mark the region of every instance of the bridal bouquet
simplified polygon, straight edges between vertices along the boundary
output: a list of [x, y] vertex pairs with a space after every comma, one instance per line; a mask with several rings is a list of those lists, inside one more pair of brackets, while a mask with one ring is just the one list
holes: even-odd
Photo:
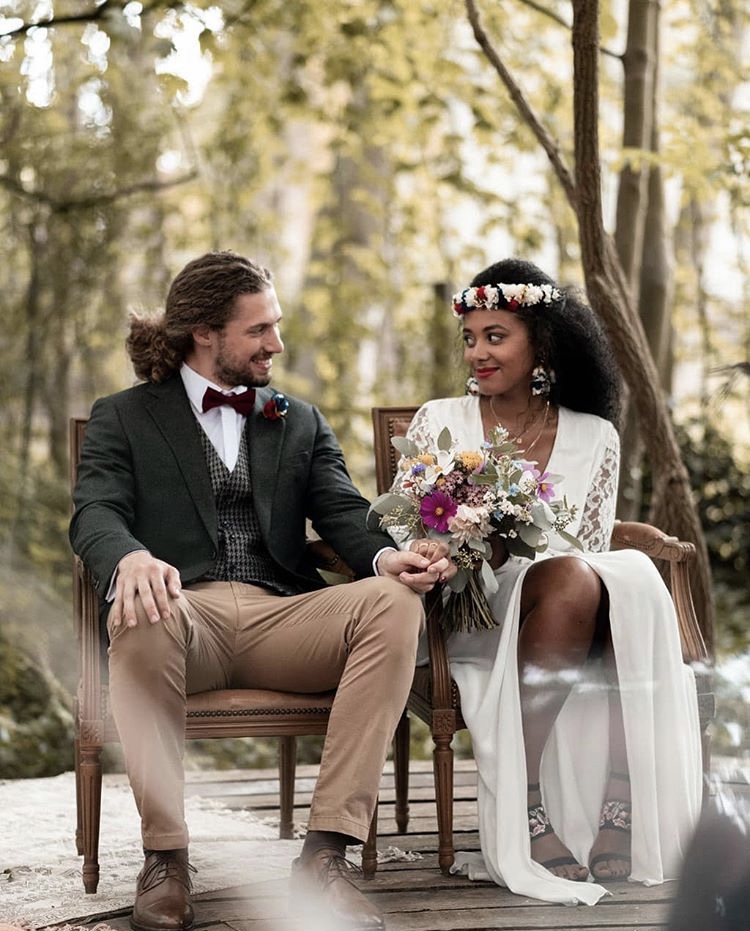
[[553, 531], [580, 549], [577, 539], [564, 531], [575, 517], [576, 506], [569, 506], [565, 498], [554, 499], [554, 485], [561, 477], [538, 471], [534, 462], [526, 462], [505, 428], [497, 426], [479, 450], [458, 450], [447, 427], [438, 437], [435, 448], [420, 449], [416, 443], [403, 437], [394, 437], [391, 442], [400, 453], [398, 491], [381, 495], [371, 505], [371, 514], [378, 516], [381, 529], [393, 528], [393, 535], [400, 539], [428, 537], [445, 541], [460, 571], [448, 583], [452, 591], [443, 610], [443, 624], [449, 631], [496, 627], [482, 585], [491, 593], [498, 588], [489, 560], [492, 555], [492, 535], [501, 538], [510, 554], [533, 558], [548, 547], [548, 533]]

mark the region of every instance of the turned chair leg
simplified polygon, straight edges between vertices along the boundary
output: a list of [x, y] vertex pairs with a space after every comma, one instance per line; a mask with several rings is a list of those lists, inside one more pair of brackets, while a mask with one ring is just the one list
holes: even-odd
[[280, 791], [280, 823], [279, 838], [284, 839], [293, 839], [293, 826], [294, 788], [296, 768], [296, 738], [292, 736], [284, 736], [279, 738], [279, 769]]
[[376, 800], [369, 832], [368, 837], [363, 847], [362, 856], [362, 868], [364, 879], [373, 879], [377, 868], [377, 830], [378, 804]]
[[451, 742], [453, 733], [433, 735], [434, 743], [433, 760], [436, 795], [439, 847], [438, 852], [438, 863], [443, 874], [447, 876], [454, 861], [453, 832], [453, 753]]
[[83, 839], [83, 807], [81, 785], [80, 758], [80, 739], [76, 736], [74, 740], [74, 764], [76, 796], [76, 824], [75, 841], [78, 856], [83, 856], [84, 852]]
[[410, 720], [405, 710], [397, 726], [393, 742], [394, 773], [396, 802], [395, 807], [395, 817], [399, 835], [407, 832], [409, 817], [408, 791], [409, 775], [410, 741]]
[[79, 748], [80, 802], [80, 813], [82, 828], [82, 844], [84, 861], [82, 871], [82, 875], [85, 892], [91, 895], [97, 891], [100, 871], [98, 857], [100, 822], [102, 781], [101, 746]]

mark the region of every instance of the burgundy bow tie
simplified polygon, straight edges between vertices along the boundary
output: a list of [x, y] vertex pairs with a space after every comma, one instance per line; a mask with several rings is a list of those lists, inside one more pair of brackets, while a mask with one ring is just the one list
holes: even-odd
[[239, 413], [244, 416], [248, 416], [253, 410], [255, 401], [255, 389], [248, 389], [240, 393], [228, 394], [224, 394], [208, 386], [205, 392], [202, 404], [202, 410], [205, 412], [222, 405], [228, 405], [232, 407]]

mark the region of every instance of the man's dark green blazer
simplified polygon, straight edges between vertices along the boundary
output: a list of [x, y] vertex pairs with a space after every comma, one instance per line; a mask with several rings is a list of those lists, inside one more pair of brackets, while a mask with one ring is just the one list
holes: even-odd
[[[214, 496], [197, 423], [178, 373], [161, 384], [145, 383], [95, 402], [87, 425], [74, 496], [75, 509], [70, 526], [71, 543], [93, 575], [100, 597], [104, 596], [117, 563], [128, 552], [144, 548], [179, 570], [183, 586], [195, 581], [210, 571], [217, 557], [217, 520]], [[350, 480], [338, 442], [317, 408], [293, 397], [285, 419], [265, 419], [261, 409], [274, 392], [264, 387], [257, 392], [254, 410], [246, 422], [254, 503], [264, 541], [272, 558], [293, 576], [302, 592], [323, 586], [322, 580], [306, 558], [305, 541], [306, 517], [320, 537], [330, 543], [360, 578], [372, 574], [372, 561], [378, 550], [393, 543], [385, 533], [366, 531], [367, 504]]]

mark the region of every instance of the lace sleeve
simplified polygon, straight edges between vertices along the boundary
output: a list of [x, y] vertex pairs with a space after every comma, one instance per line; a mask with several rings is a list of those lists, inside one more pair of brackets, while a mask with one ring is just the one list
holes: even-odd
[[593, 552], [608, 551], [615, 518], [620, 454], [619, 437], [614, 427], [610, 427], [604, 446], [602, 456], [594, 473], [583, 510], [578, 538], [586, 551]]
[[[415, 442], [420, 448], [425, 449], [429, 448], [433, 443], [432, 437], [429, 428], [429, 418], [427, 406], [423, 405], [414, 416], [405, 435], [409, 439]], [[394, 493], [399, 493], [402, 489], [402, 483], [407, 473], [398, 468], [397, 469], [390, 491]]]

